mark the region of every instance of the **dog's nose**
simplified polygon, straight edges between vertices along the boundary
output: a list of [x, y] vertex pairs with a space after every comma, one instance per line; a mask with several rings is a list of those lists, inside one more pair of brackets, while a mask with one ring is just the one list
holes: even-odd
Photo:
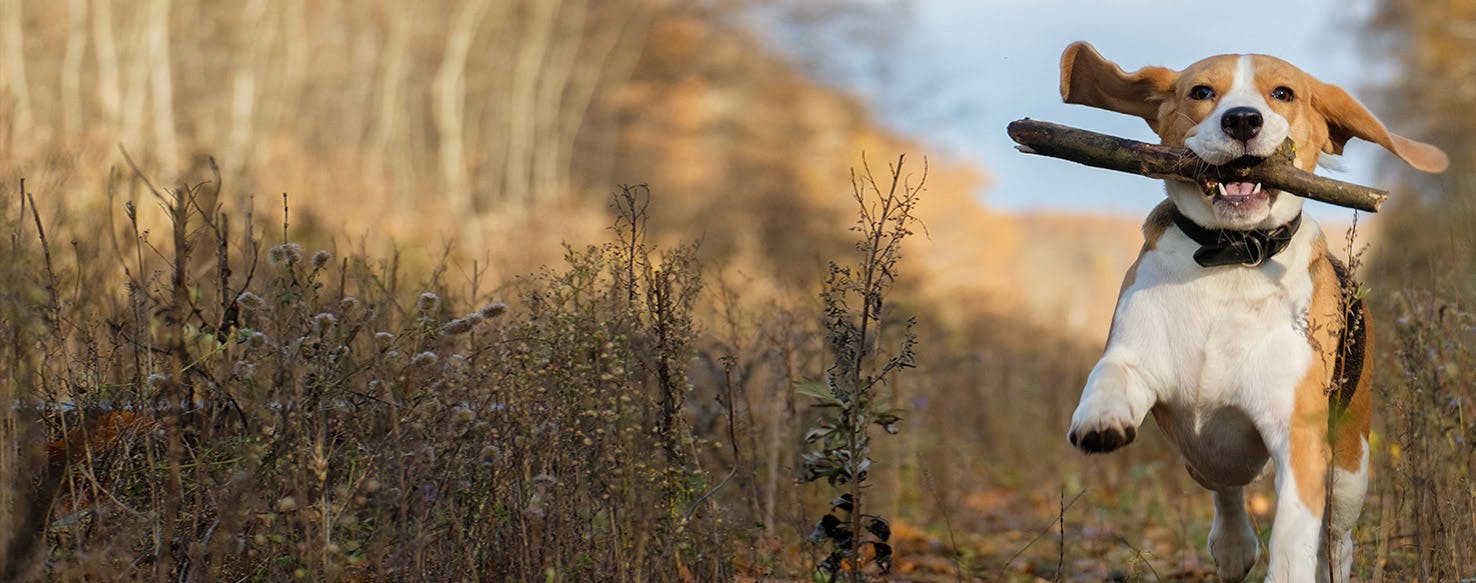
[[1239, 141], [1246, 142], [1255, 137], [1263, 125], [1263, 115], [1257, 110], [1250, 107], [1236, 107], [1227, 111], [1222, 115], [1221, 122], [1223, 131], [1229, 136]]

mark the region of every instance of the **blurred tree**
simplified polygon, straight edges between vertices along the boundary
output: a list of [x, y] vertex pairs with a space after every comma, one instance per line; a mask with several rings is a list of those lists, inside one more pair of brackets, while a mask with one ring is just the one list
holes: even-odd
[[1378, 248], [1374, 264], [1375, 280], [1405, 282], [1421, 288], [1451, 293], [1453, 297], [1470, 297], [1476, 290], [1476, 179], [1471, 162], [1476, 161], [1476, 113], [1469, 105], [1476, 102], [1476, 2], [1381, 0], [1371, 26], [1385, 42], [1372, 44], [1380, 56], [1391, 55], [1397, 72], [1383, 88], [1382, 106], [1377, 108], [1395, 131], [1442, 146], [1450, 155], [1451, 167], [1444, 175], [1422, 176], [1390, 164], [1401, 177], [1393, 203], [1380, 217], [1384, 243]]
[[3, 47], [4, 56], [0, 59], [0, 63], [4, 68], [0, 76], [0, 96], [5, 100], [13, 118], [12, 137], [18, 137], [26, 133], [30, 127], [32, 116], [32, 107], [24, 48], [26, 43], [22, 0], [3, 0], [0, 4], [0, 47]]

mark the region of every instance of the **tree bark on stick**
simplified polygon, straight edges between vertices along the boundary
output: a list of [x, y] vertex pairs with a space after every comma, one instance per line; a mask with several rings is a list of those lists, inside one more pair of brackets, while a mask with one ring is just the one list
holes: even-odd
[[1008, 133], [1022, 152], [1063, 159], [1090, 166], [1151, 177], [1193, 183], [1207, 189], [1224, 182], [1257, 182], [1264, 186], [1335, 205], [1376, 213], [1387, 197], [1386, 191], [1331, 179], [1298, 169], [1293, 164], [1295, 147], [1289, 138], [1271, 157], [1257, 161], [1237, 161], [1217, 166], [1204, 161], [1187, 148], [1150, 144], [1042, 121], [1023, 119], [1009, 124]]

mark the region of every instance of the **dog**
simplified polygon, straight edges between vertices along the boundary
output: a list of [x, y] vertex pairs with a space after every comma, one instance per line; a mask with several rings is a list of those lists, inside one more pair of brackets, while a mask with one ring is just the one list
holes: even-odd
[[[1372, 402], [1370, 320], [1345, 266], [1331, 254], [1317, 223], [1302, 216], [1303, 197], [1248, 183], [1200, 185], [1166, 180], [1167, 198], [1146, 217], [1142, 251], [1124, 277], [1104, 353], [1091, 372], [1071, 421], [1068, 440], [1085, 453], [1106, 453], [1130, 444], [1148, 413], [1180, 454], [1191, 477], [1213, 495], [1215, 514], [1208, 543], [1220, 580], [1243, 581], [1260, 557], [1258, 538], [1246, 510], [1243, 489], [1274, 462], [1277, 506], [1269, 544], [1268, 582], [1348, 581], [1353, 549], [1351, 534], [1367, 489]], [[1144, 118], [1165, 145], [1186, 147], [1210, 164], [1271, 156], [1288, 137], [1294, 142], [1295, 167], [1312, 172], [1323, 154], [1338, 155], [1352, 137], [1378, 144], [1417, 170], [1438, 174], [1449, 164], [1443, 150], [1392, 133], [1342, 88], [1318, 80], [1283, 60], [1263, 55], [1220, 55], [1201, 60], [1180, 71], [1152, 66], [1128, 73], [1082, 41], [1068, 46], [1061, 59], [1060, 87], [1063, 100]]]

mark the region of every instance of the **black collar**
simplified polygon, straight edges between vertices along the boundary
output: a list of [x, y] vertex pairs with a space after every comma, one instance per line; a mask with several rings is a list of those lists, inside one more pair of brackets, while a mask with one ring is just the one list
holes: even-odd
[[1195, 261], [1204, 267], [1235, 265], [1256, 267], [1285, 249], [1299, 229], [1302, 217], [1300, 213], [1287, 223], [1272, 229], [1256, 230], [1225, 230], [1209, 229], [1197, 224], [1175, 209], [1172, 217], [1175, 224], [1185, 235], [1202, 246], [1194, 255]]

